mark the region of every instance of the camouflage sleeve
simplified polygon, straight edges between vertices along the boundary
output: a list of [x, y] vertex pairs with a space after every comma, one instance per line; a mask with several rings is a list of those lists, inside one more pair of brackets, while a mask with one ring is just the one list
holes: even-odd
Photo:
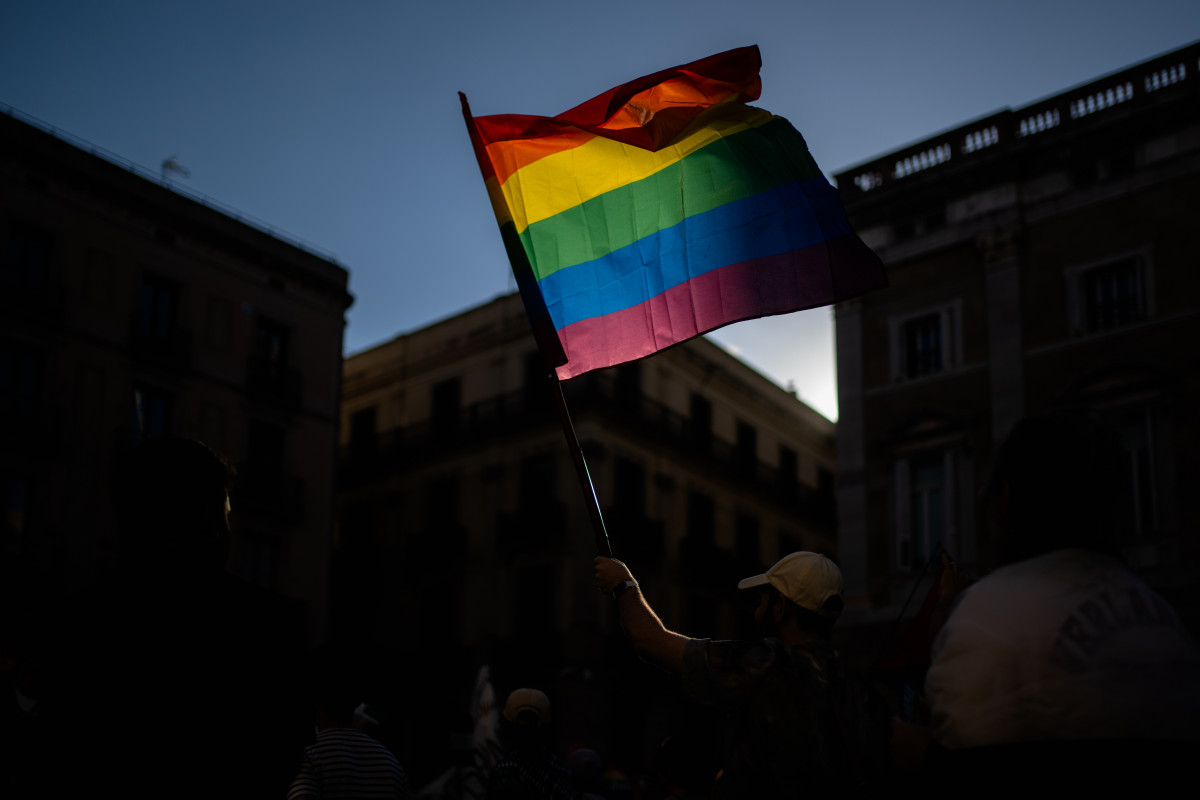
[[778, 656], [777, 648], [771, 646], [771, 639], [754, 642], [699, 639], [690, 641], [685, 648], [681, 685], [685, 693], [697, 701], [720, 706], [737, 704], [772, 665]]

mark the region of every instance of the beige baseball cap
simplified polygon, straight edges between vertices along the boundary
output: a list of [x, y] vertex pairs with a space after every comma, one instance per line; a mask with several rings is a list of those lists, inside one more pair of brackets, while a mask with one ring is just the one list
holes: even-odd
[[528, 688], [521, 688], [511, 692], [507, 699], [503, 713], [505, 718], [511, 722], [524, 727], [540, 728], [547, 723], [550, 712], [550, 705], [548, 697], [542, 692], [536, 689]]
[[738, 589], [749, 589], [769, 584], [797, 605], [827, 617], [837, 618], [843, 604], [836, 604], [837, 611], [825, 609], [825, 602], [833, 596], [843, 598], [843, 579], [839, 568], [825, 555], [801, 550], [785, 556], [764, 573], [741, 580], [738, 584]]

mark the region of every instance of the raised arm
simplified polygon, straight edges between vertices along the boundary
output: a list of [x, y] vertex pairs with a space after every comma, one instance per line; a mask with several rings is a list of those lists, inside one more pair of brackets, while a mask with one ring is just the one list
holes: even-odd
[[610, 595], [624, 583], [631, 581], [633, 585], [619, 590], [616, 603], [621, 624], [630, 645], [638, 656], [677, 675], [682, 672], [684, 651], [690, 638], [668, 630], [646, 601], [627, 566], [621, 561], [599, 556], [595, 558], [595, 582], [598, 590]]

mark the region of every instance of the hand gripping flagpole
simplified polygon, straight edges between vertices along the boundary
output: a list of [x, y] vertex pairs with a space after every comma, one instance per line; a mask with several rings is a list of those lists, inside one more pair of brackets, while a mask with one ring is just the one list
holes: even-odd
[[498, 221], [505, 246], [526, 310], [540, 354], [548, 370], [547, 376], [554, 398], [584, 501], [587, 506], [598, 553], [611, 558], [612, 552], [593, 484], [567, 408], [561, 385], [554, 368], [567, 360], [560, 341], [540, 296], [528, 257], [518, 237], [492, 165], [471, 114], [465, 93], [459, 92], [462, 109], [474, 151]]

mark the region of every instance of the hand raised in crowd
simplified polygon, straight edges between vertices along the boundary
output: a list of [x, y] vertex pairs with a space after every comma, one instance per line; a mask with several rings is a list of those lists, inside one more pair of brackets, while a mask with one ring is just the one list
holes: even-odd
[[939, 601], [946, 604], [950, 603], [972, 583], [972, 577], [962, 569], [943, 551], [941, 558], [943, 568], [939, 582], [938, 597]]
[[937, 602], [931, 616], [929, 634], [931, 641], [937, 636], [946, 622], [955, 599], [972, 583], [971, 577], [954, 562], [944, 551], [941, 555], [942, 569], [938, 584], [938, 593]]
[[594, 558], [595, 570], [595, 583], [597, 590], [605, 594], [610, 594], [617, 585], [627, 581], [634, 580], [632, 574], [626, 565], [618, 560], [598, 556]]

